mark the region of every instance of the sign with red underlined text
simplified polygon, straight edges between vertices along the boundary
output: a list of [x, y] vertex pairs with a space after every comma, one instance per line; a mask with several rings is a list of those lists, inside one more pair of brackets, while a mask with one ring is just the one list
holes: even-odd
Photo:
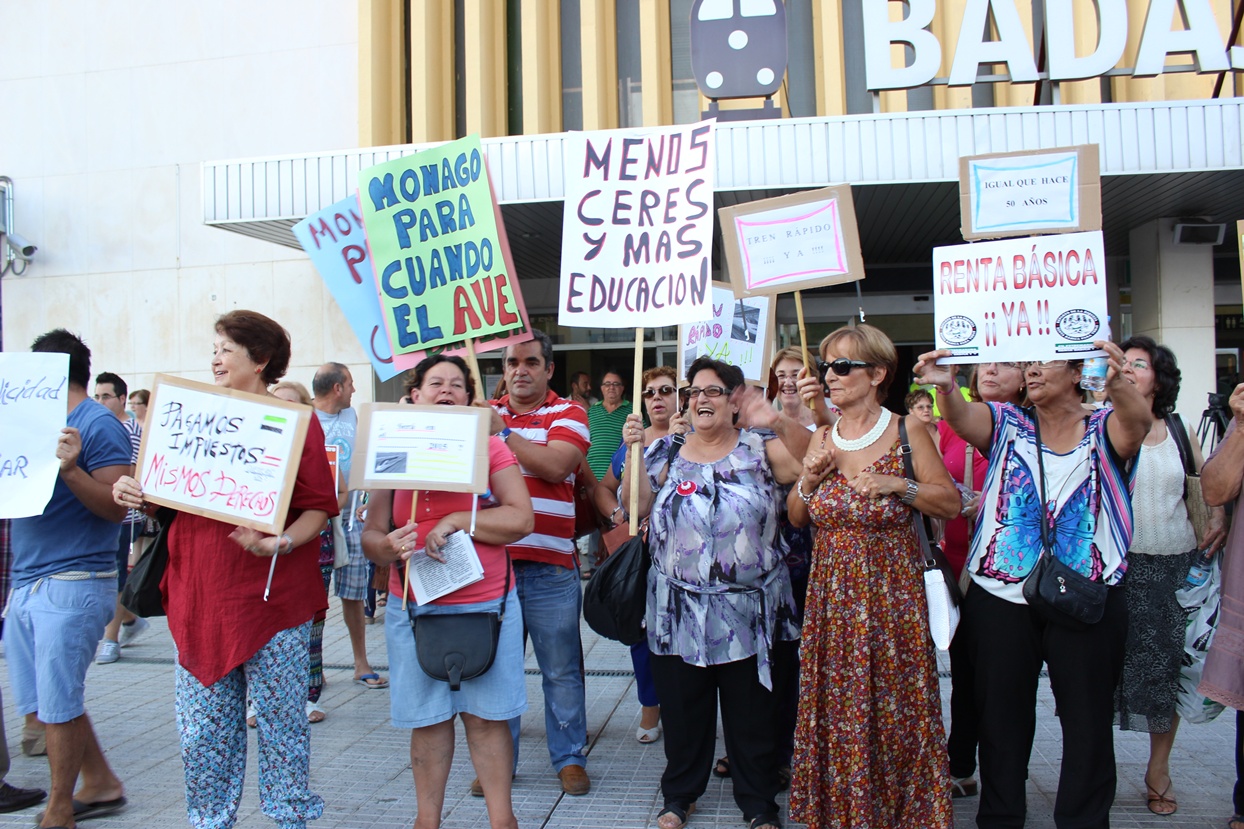
[[136, 475], [146, 501], [275, 535], [283, 531], [312, 411], [310, 407], [161, 374], [157, 375], [149, 403], [149, 419], [143, 435]]

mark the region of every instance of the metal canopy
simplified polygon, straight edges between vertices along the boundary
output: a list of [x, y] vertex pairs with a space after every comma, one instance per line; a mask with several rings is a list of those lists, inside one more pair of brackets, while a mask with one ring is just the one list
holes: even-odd
[[[717, 207], [845, 181], [852, 182], [864, 260], [868, 266], [928, 268], [931, 247], [961, 242], [957, 186], [959, 157], [1095, 143], [1101, 146], [1102, 204], [1107, 255], [1127, 256], [1131, 228], [1160, 217], [1203, 217], [1230, 223], [1244, 215], [1244, 99], [945, 111], [717, 124]], [[422, 147], [411, 145], [202, 164], [204, 220], [207, 224], [298, 249], [290, 228], [305, 216], [354, 192], [358, 170], [417, 151]], [[556, 278], [561, 244], [563, 134], [484, 139], [495, 191], [501, 203], [518, 273], [526, 280]], [[1215, 253], [1235, 256], [1234, 233]]]

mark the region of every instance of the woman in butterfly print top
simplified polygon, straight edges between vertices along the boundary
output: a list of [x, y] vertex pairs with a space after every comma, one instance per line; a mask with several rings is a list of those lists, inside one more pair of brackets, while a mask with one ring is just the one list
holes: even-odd
[[[719, 695], [736, 803], [754, 829], [777, 826], [778, 758], [772, 719], [756, 713], [773, 709], [772, 662], [787, 658], [798, 635], [784, 547], [779, 530], [777, 484], [796, 480], [810, 434], [803, 426], [772, 409], [759, 390], [744, 390], [739, 368], [701, 357], [688, 369], [687, 414], [693, 428], [680, 452], [668, 466], [670, 436], [653, 442], [645, 452], [646, 474], [640, 474], [640, 517], [650, 516], [651, 566], [646, 619], [651, 667], [660, 701], [667, 765], [662, 777], [663, 808], [656, 821], [660, 829], [681, 827], [698, 797], [706, 790], [713, 759]], [[632, 414], [622, 432], [628, 446], [643, 441], [642, 422]], [[621, 488], [627, 493], [634, 464], [625, 466]]]
[[[1027, 607], [1021, 591], [1041, 552], [1040, 521], [1050, 521], [1054, 556], [1086, 577], [1116, 586], [1123, 576], [1132, 530], [1128, 461], [1136, 455], [1153, 419], [1147, 401], [1120, 373], [1124, 355], [1116, 344], [1098, 341], [1109, 357], [1107, 385], [1114, 408], [1085, 413], [1079, 386], [1082, 362], [1060, 360], [1029, 365], [1024, 376], [1032, 410], [1008, 404], [967, 403], [953, 388], [953, 369], [934, 362], [951, 354], [940, 350], [922, 355], [915, 368], [918, 377], [937, 386], [940, 410], [955, 432], [990, 457], [977, 526], [967, 566], [976, 585], [966, 594], [958, 636], [966, 636], [977, 671], [980, 764], [984, 770], [977, 824], [981, 828], [1022, 825], [1026, 813], [1025, 782], [1035, 727], [1036, 690], [1042, 661], [1048, 666], [1062, 729], [1064, 751], [1054, 818], [1057, 824], [1107, 828], [1116, 785], [1112, 723], [1114, 690], [1121, 670], [1127, 622], [1123, 591], [1110, 589], [1102, 621], [1078, 631], [1046, 622]], [[1041, 505], [1041, 465], [1048, 504]]]
[[834, 427], [817, 430], [804, 461], [804, 473], [786, 501], [792, 525], [814, 527], [814, 543], [801, 648], [800, 701], [795, 739], [791, 817], [814, 829], [907, 826], [937, 829], [951, 826], [952, 816], [936, 668], [923, 585], [923, 560], [912, 522], [912, 507], [944, 519], [958, 514], [960, 498], [923, 423], [913, 416], [906, 419], [916, 481], [907, 481], [900, 452], [898, 420], [882, 404], [898, 366], [894, 344], [875, 327], [862, 325], [833, 332], [821, 344], [821, 357], [831, 363], [826, 379], [832, 403], [842, 412]]
[[[1175, 710], [1185, 639], [1186, 614], [1175, 593], [1185, 583], [1197, 538], [1184, 503], [1185, 470], [1178, 444], [1163, 419], [1172, 413], [1179, 393], [1180, 373], [1173, 353], [1150, 337], [1134, 337], [1122, 343], [1126, 360], [1121, 373], [1149, 403], [1155, 419], [1137, 461], [1134, 494], [1135, 532], [1128, 554], [1128, 571], [1123, 587], [1127, 602], [1129, 625], [1122, 675], [1116, 695], [1117, 723], [1121, 729], [1149, 732], [1150, 754], [1145, 776], [1147, 809], [1156, 814], [1167, 815], [1177, 811], [1170, 775], [1169, 758], [1179, 720]], [[1225, 511], [1213, 508], [1203, 547], [1216, 551], [1225, 538]], [[1194, 468], [1201, 468], [1199, 441], [1189, 440]]]

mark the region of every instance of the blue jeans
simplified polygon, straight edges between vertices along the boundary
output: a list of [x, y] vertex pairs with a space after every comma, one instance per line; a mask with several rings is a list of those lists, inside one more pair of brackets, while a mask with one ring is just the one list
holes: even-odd
[[[558, 565], [527, 561], [513, 561], [516, 583], [524, 620], [524, 641], [529, 635], [542, 676], [548, 750], [553, 768], [558, 772], [567, 765], [586, 766], [585, 753], [587, 740], [586, 709], [582, 647], [579, 629], [582, 602], [581, 581], [577, 568], [569, 569]], [[508, 720], [514, 742], [514, 762], [517, 770], [521, 717]]]

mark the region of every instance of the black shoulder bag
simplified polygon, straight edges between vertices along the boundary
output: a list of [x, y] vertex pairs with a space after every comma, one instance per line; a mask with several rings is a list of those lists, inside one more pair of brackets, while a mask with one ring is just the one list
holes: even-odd
[[[1061, 561], [1054, 555], [1046, 513], [1046, 489], [1039, 419], [1034, 408], [1032, 413], [1040, 479], [1040, 526], [1041, 548], [1036, 565], [1023, 584], [1022, 592], [1026, 602], [1049, 622], [1071, 629], [1085, 629], [1101, 620], [1104, 613], [1109, 587], [1085, 577]], [[1086, 417], [1086, 429], [1090, 426]]]
[[121, 604], [137, 616], [146, 618], [166, 615], [160, 585], [168, 563], [168, 533], [178, 511], [168, 507], [160, 507], [155, 516], [158, 529], [152, 541], [131, 570], [120, 597]]
[[510, 589], [510, 560], [507, 550], [505, 586], [499, 612], [473, 612], [453, 614], [416, 615], [416, 605], [408, 605], [408, 612], [416, 646], [416, 654], [421, 669], [431, 678], [449, 683], [450, 691], [460, 690], [462, 681], [475, 678], [487, 672], [493, 664]]

